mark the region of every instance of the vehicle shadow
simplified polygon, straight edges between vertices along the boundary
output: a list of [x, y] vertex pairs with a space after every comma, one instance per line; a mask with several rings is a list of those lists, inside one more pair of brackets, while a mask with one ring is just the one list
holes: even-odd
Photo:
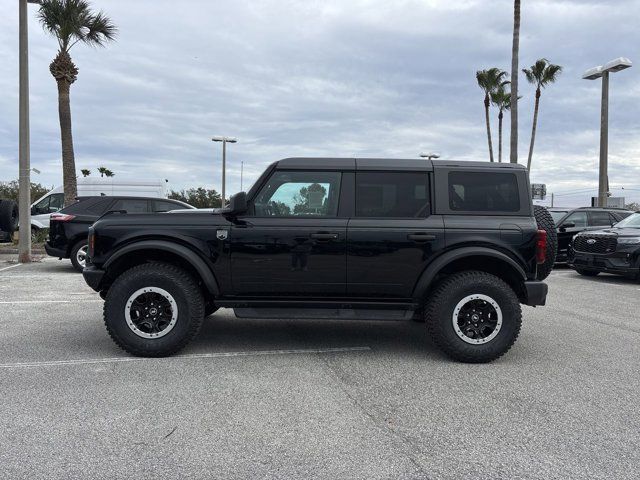
[[376, 351], [384, 351], [425, 358], [443, 359], [444, 355], [439, 352], [427, 334], [425, 324], [409, 321], [285, 319], [260, 319], [236, 318], [231, 310], [224, 309], [207, 318], [198, 337], [193, 341], [192, 348], [200, 352], [209, 351], [213, 344], [230, 351], [320, 349], [359, 347], [368, 347]]
[[624, 285], [640, 285], [640, 280], [620, 275], [601, 273], [594, 277], [590, 277], [581, 275], [574, 271], [575, 275], [570, 278], [578, 278], [586, 282]]

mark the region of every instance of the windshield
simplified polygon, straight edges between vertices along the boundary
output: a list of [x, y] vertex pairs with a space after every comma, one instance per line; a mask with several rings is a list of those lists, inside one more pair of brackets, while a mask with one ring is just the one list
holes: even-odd
[[640, 228], [640, 213], [634, 213], [623, 220], [615, 224], [615, 228]]
[[560, 219], [564, 217], [567, 213], [569, 211], [549, 211], [553, 219], [556, 224], [557, 225]]

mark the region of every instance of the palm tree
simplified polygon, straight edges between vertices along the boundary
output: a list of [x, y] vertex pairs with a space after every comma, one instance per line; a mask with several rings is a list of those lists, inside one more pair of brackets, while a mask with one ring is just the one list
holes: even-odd
[[541, 94], [541, 89], [556, 81], [562, 70], [561, 66], [549, 63], [547, 59], [543, 58], [536, 61], [529, 69], [525, 68], [523, 71], [529, 83], [536, 85], [535, 103], [531, 137], [527, 167], [530, 170], [536, 133], [540, 98]]
[[82, 172], [83, 177], [86, 177], [90, 175], [91, 173], [92, 172], [88, 169], [81, 169], [81, 174]]
[[520, 25], [520, 20], [521, 0], [514, 0], [514, 23], [512, 47], [511, 87], [511, 124], [510, 147], [510, 163], [518, 163], [518, 99], [519, 47]]
[[105, 169], [104, 174], [107, 177], [112, 177], [116, 175], [110, 170], [108, 169]]
[[499, 110], [498, 118], [499, 122], [499, 154], [498, 156], [499, 162], [502, 162], [502, 131], [504, 111], [510, 110], [511, 106], [511, 93], [505, 90], [505, 86], [511, 82], [505, 81], [491, 94], [491, 101]]
[[84, 0], [42, 0], [38, 15], [38, 19], [45, 30], [56, 38], [59, 48], [56, 56], [49, 67], [51, 73], [57, 82], [58, 92], [58, 104], [61, 135], [64, 191], [65, 205], [72, 203], [77, 195], [77, 186], [71, 122], [70, 97], [70, 87], [77, 79], [78, 70], [73, 62], [69, 53], [70, 49], [79, 42], [92, 46], [103, 46], [109, 41], [114, 40], [117, 29], [108, 17], [102, 12], [95, 13], [91, 11], [90, 4]]
[[493, 150], [489, 116], [490, 98], [491, 94], [496, 91], [504, 80], [507, 73], [495, 67], [487, 70], [476, 71], [476, 78], [478, 84], [485, 94], [484, 102], [487, 133], [489, 151], [490, 161], [494, 162]]
[[101, 178], [102, 176], [103, 178], [108, 170], [106, 167], [103, 166], [99, 167], [98, 166], [97, 170], [100, 174]]

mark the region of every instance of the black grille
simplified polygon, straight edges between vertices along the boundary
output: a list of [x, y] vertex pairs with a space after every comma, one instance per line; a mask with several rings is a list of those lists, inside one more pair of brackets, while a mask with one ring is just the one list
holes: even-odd
[[573, 248], [576, 252], [580, 252], [600, 254], [604, 254], [614, 252], [617, 246], [617, 239], [615, 236], [595, 235], [578, 235], [574, 241]]

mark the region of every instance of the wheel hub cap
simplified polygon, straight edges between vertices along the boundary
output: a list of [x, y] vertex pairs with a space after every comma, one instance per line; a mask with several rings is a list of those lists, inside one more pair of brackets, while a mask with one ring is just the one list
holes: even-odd
[[487, 343], [494, 339], [498, 334], [501, 328], [503, 319], [502, 312], [497, 302], [492, 298], [486, 295], [479, 294], [465, 296], [455, 307], [452, 318], [452, 324], [457, 336], [467, 343], [474, 344], [482, 344]]
[[178, 308], [174, 298], [170, 293], [165, 290], [158, 287], [147, 287], [138, 290], [130, 296], [125, 305], [125, 319], [128, 326], [135, 334], [143, 338], [152, 339], [163, 337], [171, 331], [175, 325], [178, 317]]

